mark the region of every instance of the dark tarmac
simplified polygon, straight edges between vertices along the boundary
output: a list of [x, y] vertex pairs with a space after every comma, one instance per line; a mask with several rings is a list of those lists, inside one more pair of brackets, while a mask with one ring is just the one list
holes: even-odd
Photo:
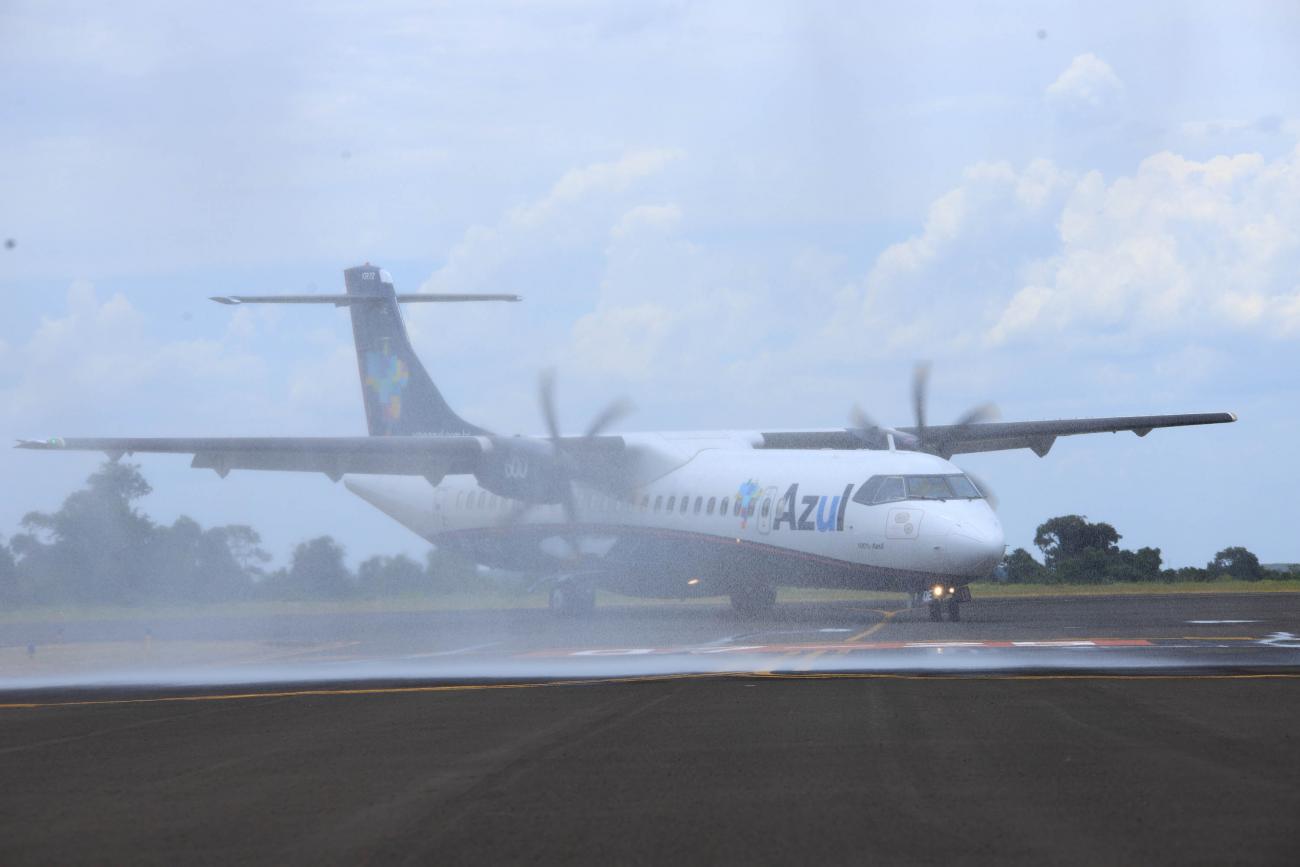
[[[148, 670], [110, 665], [79, 683], [68, 663], [139, 641], [140, 622], [66, 624], [57, 644], [0, 670], [0, 860], [7, 864], [160, 862], [747, 862], [1298, 863], [1300, 853], [1300, 595], [975, 602], [962, 623], [930, 623], [923, 612], [855, 603], [785, 606], [768, 622], [741, 621], [721, 606], [651, 606], [601, 610], [591, 622], [555, 621], [542, 611], [304, 616], [250, 622], [211, 617], [149, 624]], [[33, 627], [5, 626], [0, 644], [34, 641]], [[170, 665], [171, 646], [202, 649]]]

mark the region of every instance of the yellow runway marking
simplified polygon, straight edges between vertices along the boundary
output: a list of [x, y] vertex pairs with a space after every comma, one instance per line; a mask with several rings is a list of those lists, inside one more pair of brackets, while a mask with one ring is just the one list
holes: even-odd
[[924, 680], [947, 681], [957, 680], [1000, 681], [1068, 680], [1224, 680], [1249, 679], [1300, 679], [1300, 673], [1262, 673], [1200, 674], [1104, 674], [1086, 673], [1053, 675], [1049, 674], [912, 674], [865, 672], [756, 672], [748, 672], [743, 676], [767, 679], [835, 679], [840, 678], [870, 680]]
[[477, 684], [452, 684], [424, 686], [289, 690], [239, 693], [159, 696], [146, 698], [17, 703], [0, 704], [0, 710], [14, 710], [73, 707], [199, 702], [236, 701], [314, 697], [402, 695], [596, 685], [650, 683], [684, 680], [733, 679], [804, 680], [854, 679], [860, 680], [950, 681], [1129, 680], [1300, 680], [1300, 673], [1154, 674], [1149, 675], [1081, 673], [1047, 674], [949, 674], [854, 672], [775, 672], [768, 670], [751, 671], [709, 672], [528, 682]]
[[[476, 684], [452, 684], [400, 687], [367, 687], [332, 689], [326, 688], [255, 692], [160, 696], [144, 698], [109, 699], [54, 702], [11, 703], [0, 704], [0, 710], [88, 706], [227, 701], [311, 697], [387, 695], [539, 688], [545, 687], [654, 682], [717, 676], [716, 673], [653, 675], [616, 678], [575, 679], [548, 681]], [[727, 671], [723, 676], [735, 674]]]
[[1262, 639], [1256, 637], [1228, 636], [1181, 636], [1180, 640], [1217, 641], [1257, 641]]
[[[873, 612], [878, 613], [882, 616], [882, 620], [863, 631], [847, 639], [845, 643], [856, 643], [873, 635], [890, 623], [893, 617], [897, 615], [902, 609], [897, 609], [890, 611], [882, 609], [865, 609]], [[851, 651], [845, 650], [841, 650], [836, 652], [839, 655], [846, 655]]]

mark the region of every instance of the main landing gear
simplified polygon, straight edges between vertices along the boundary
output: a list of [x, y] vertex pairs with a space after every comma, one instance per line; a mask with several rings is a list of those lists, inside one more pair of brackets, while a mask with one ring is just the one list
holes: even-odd
[[567, 581], [555, 585], [551, 590], [549, 596], [549, 607], [552, 613], [560, 616], [575, 617], [590, 615], [595, 610], [595, 587], [588, 585], [583, 585]]

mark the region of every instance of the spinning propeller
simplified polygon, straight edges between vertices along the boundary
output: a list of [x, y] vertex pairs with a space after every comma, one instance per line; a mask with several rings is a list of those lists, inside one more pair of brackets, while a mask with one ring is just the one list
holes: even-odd
[[[970, 426], [997, 420], [1001, 414], [993, 403], [979, 404], [966, 411], [952, 425], [936, 429], [928, 427], [926, 422], [930, 367], [929, 362], [918, 362], [914, 369], [912, 381], [912, 401], [915, 425], [912, 431], [904, 431], [880, 426], [857, 405], [853, 407], [851, 415], [853, 430], [868, 448], [887, 448], [887, 436], [892, 436], [897, 447], [909, 450], [924, 451], [946, 458], [950, 456], [945, 447], [953, 437], [959, 438]], [[981, 480], [966, 472], [992, 505], [996, 502], [991, 489]]]
[[[592, 443], [609, 428], [632, 411], [631, 405], [625, 400], [615, 400], [592, 419], [581, 436], [565, 438], [561, 435], [555, 400], [555, 372], [549, 369], [541, 375], [539, 385], [539, 402], [550, 446], [548, 474], [552, 481], [550, 494], [562, 507], [568, 527], [567, 535], [571, 558], [577, 559], [578, 549], [573, 536], [573, 529], [578, 523], [577, 501], [573, 486], [575, 482], [582, 481], [600, 487], [609, 485], [610, 479], [592, 468], [592, 454], [596, 450], [582, 447]], [[523, 502], [504, 520], [507, 525], [518, 524], [539, 502]]]

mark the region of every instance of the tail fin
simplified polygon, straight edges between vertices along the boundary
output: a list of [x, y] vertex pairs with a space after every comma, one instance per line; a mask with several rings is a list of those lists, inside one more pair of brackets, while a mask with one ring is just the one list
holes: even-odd
[[480, 435], [488, 432], [460, 418], [446, 402], [412, 349], [400, 313], [397, 295], [387, 272], [369, 264], [344, 270], [348, 298], [363, 296], [370, 302], [349, 304], [369, 433], [374, 436], [418, 435]]

